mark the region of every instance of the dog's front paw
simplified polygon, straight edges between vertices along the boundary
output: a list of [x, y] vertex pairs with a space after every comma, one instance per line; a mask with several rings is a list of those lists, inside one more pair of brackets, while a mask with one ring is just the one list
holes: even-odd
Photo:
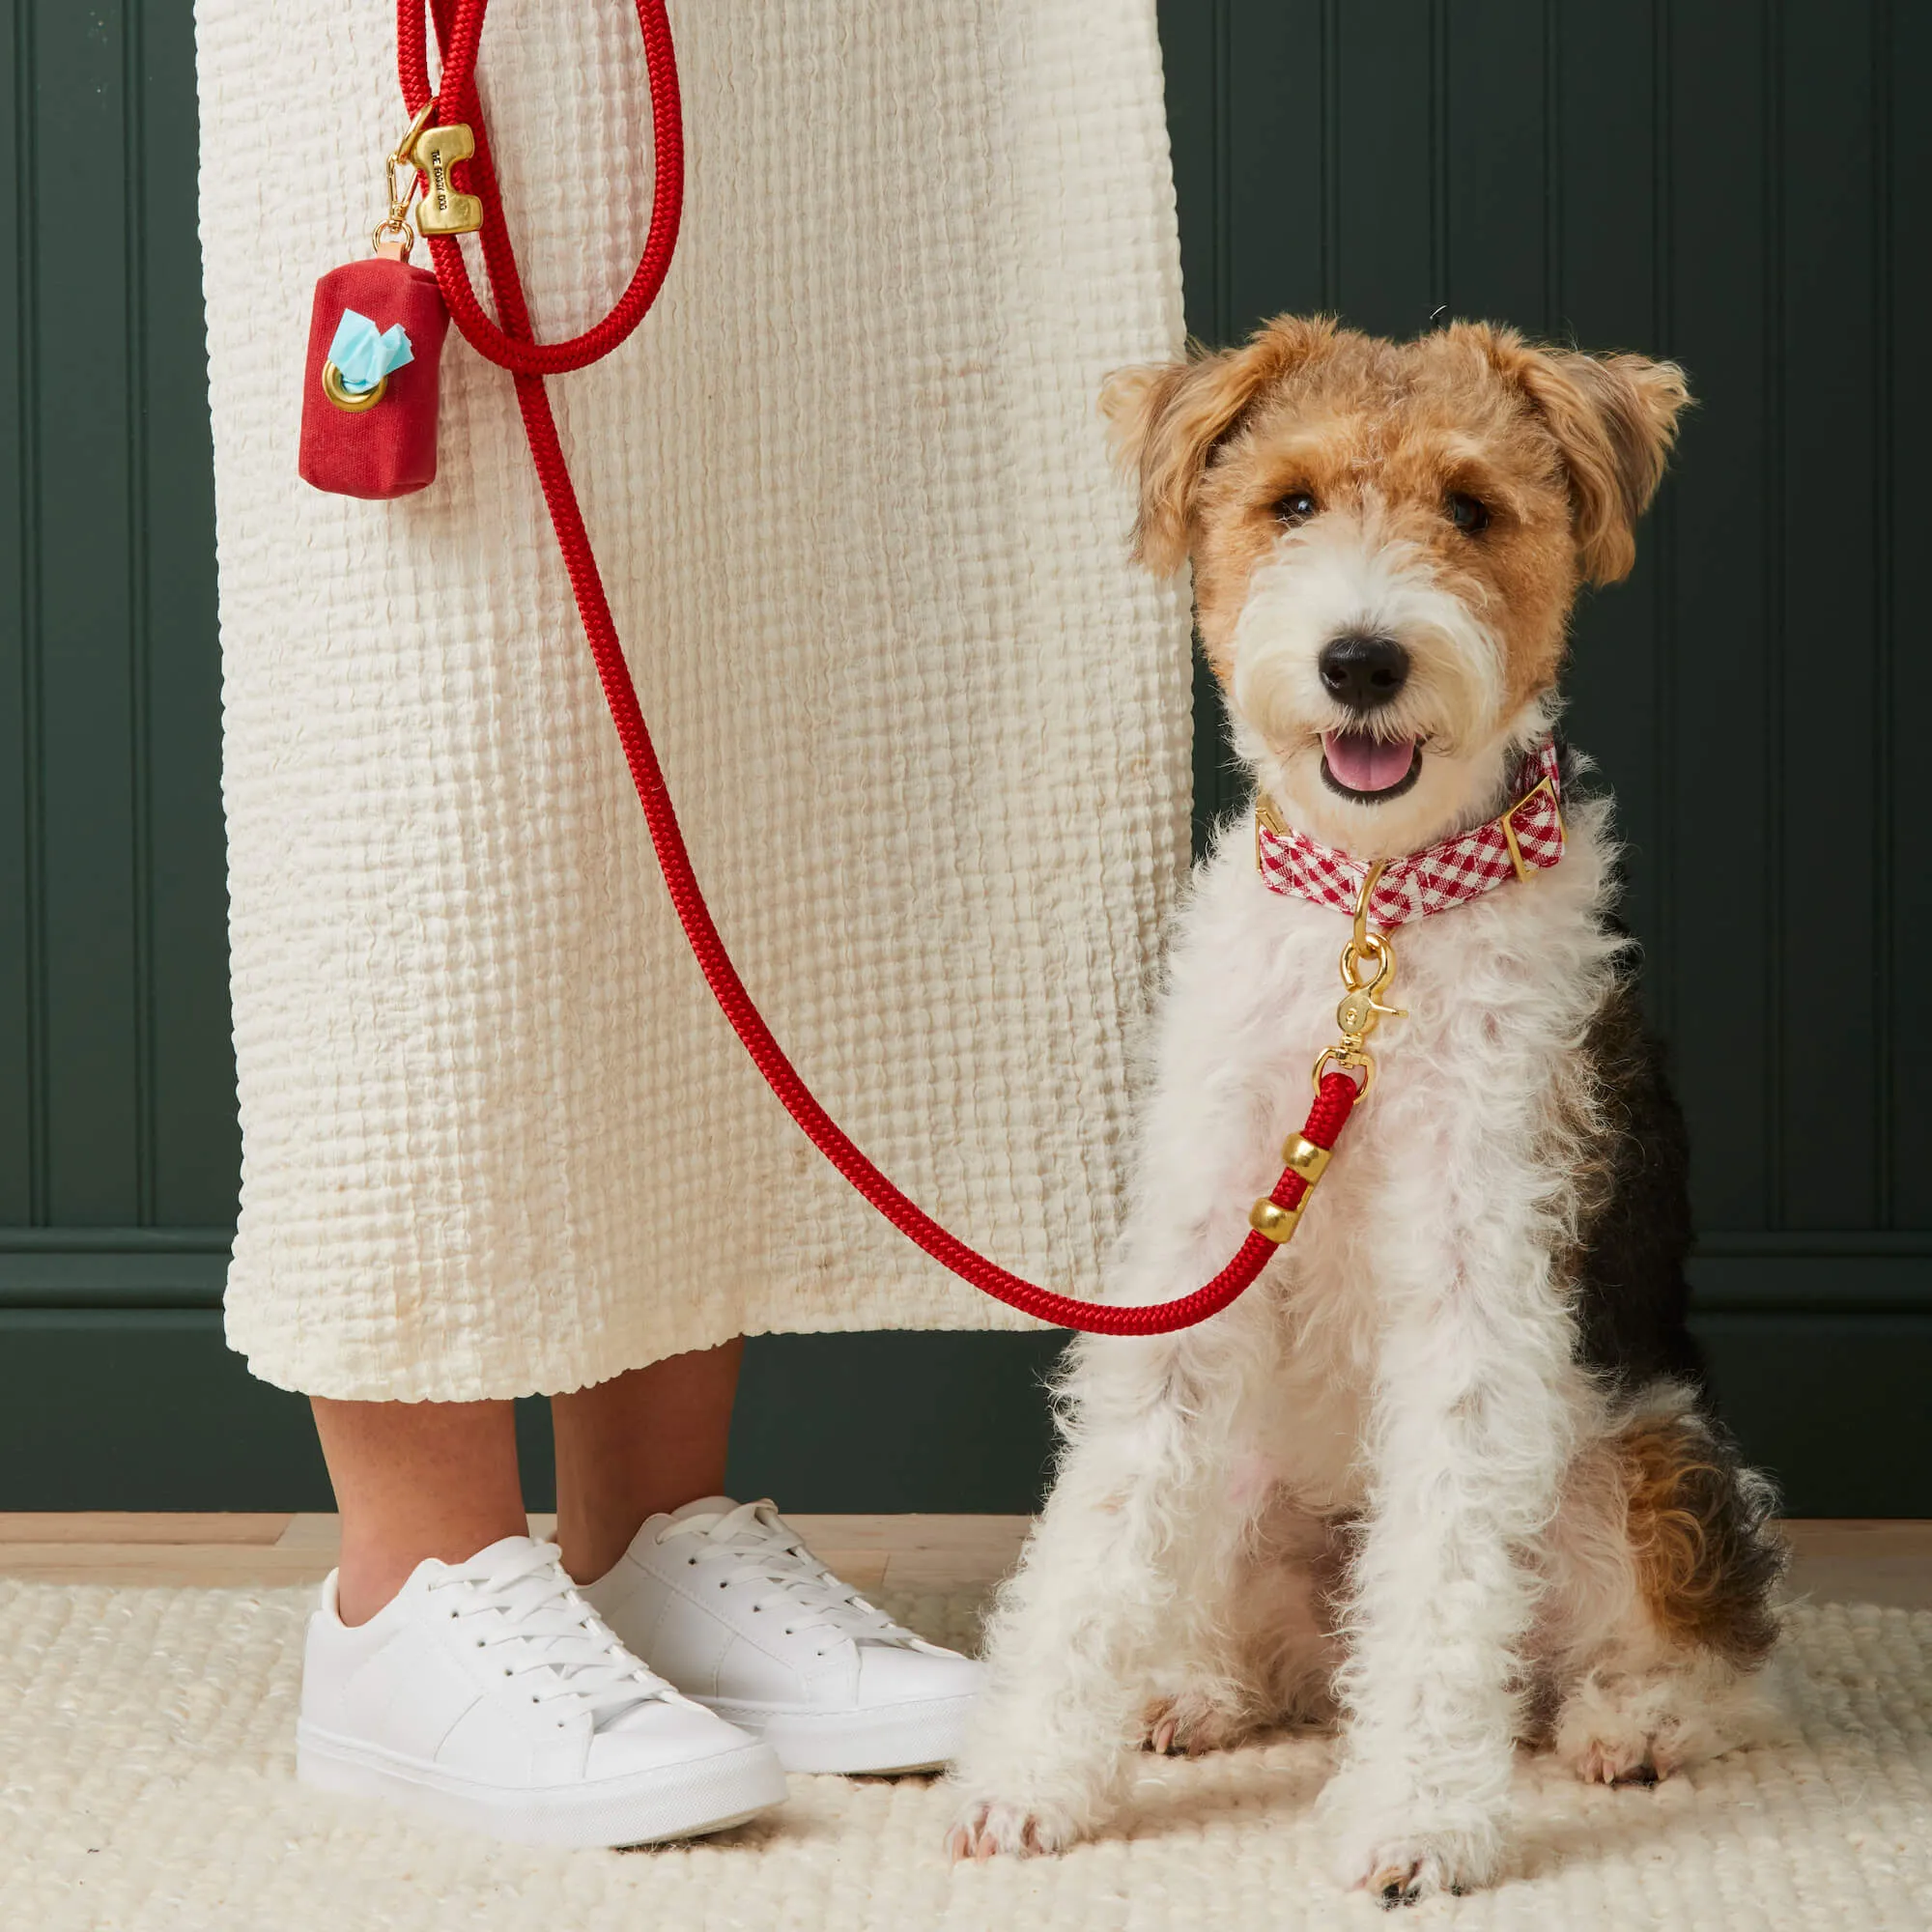
[[1565, 1749], [1564, 1755], [1577, 1776], [1586, 1783], [1619, 1786], [1654, 1786], [1676, 1767], [1668, 1753], [1657, 1750], [1653, 1740], [1640, 1733], [1618, 1732], [1613, 1735], [1585, 1737]]
[[1189, 1757], [1234, 1748], [1252, 1736], [1258, 1727], [1252, 1719], [1201, 1692], [1185, 1691], [1154, 1700], [1144, 1711], [1142, 1748], [1161, 1755]]
[[1439, 1890], [1459, 1894], [1480, 1882], [1459, 1858], [1457, 1846], [1438, 1837], [1420, 1833], [1407, 1837], [1396, 1837], [1372, 1845], [1349, 1861], [1342, 1873], [1343, 1882], [1369, 1893], [1385, 1911], [1414, 1904]]
[[1324, 1793], [1321, 1808], [1337, 1830], [1336, 1878], [1347, 1888], [1364, 1890], [1386, 1910], [1414, 1904], [1436, 1892], [1460, 1893], [1492, 1882], [1500, 1867], [1502, 1844], [1496, 1822], [1476, 1809], [1452, 1814], [1419, 1801], [1408, 1804], [1364, 1804], [1347, 1774]]
[[1083, 1834], [1069, 1812], [1042, 1804], [1026, 1804], [997, 1801], [968, 1801], [959, 1810], [945, 1842], [952, 1861], [984, 1861], [1000, 1854], [1021, 1858], [1061, 1852]]

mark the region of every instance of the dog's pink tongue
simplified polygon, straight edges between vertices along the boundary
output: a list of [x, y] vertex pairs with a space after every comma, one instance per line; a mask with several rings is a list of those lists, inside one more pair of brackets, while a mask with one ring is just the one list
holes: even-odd
[[1414, 740], [1384, 741], [1367, 732], [1329, 732], [1323, 736], [1324, 752], [1331, 775], [1341, 783], [1354, 791], [1369, 792], [1382, 791], [1401, 781], [1408, 774], [1414, 759]]

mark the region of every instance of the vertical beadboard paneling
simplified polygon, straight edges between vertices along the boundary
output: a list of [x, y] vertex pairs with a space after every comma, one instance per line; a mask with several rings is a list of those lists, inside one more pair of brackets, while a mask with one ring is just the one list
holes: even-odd
[[34, 388], [31, 237], [32, 152], [34, 135], [32, 14], [29, 0], [13, 0], [0, 14], [0, 96], [8, 116], [6, 138], [0, 145], [0, 1223], [23, 1224], [36, 1218], [40, 1038], [37, 1018], [39, 923], [31, 818], [37, 794], [30, 718], [37, 708], [35, 590], [32, 572], [36, 501], [32, 466], [30, 399]]
[[0, 1226], [221, 1225], [233, 1219], [238, 1151], [227, 1005], [212, 491], [196, 213], [192, 9], [183, 0], [130, 0], [129, 10], [18, 0], [6, 12], [0, 82], [10, 108], [0, 192]]
[[1651, 952], [1650, 968], [1674, 979], [1672, 1047], [1694, 1139], [1693, 1180], [1701, 1227], [1761, 1230], [1773, 1226], [1772, 1133], [1776, 1111], [1772, 996], [1776, 959], [1770, 941], [1776, 879], [1772, 648], [1776, 632], [1766, 488], [1775, 459], [1776, 274], [1766, 177], [1772, 54], [1762, 13], [1672, 0], [1663, 48], [1670, 77], [1671, 348], [1689, 371], [1697, 407], [1686, 421], [1670, 503], [1678, 554], [1673, 616], [1677, 646], [1668, 692], [1678, 721], [1672, 796], [1685, 841], [1676, 858], [1672, 953]]
[[[1664, 346], [1659, 312], [1658, 129], [1650, 6], [1609, 10], [1569, 0], [1553, 10], [1545, 31], [1555, 43], [1547, 65], [1545, 112], [1558, 169], [1546, 185], [1560, 249], [1544, 299], [1554, 298], [1548, 331], [1591, 349], [1625, 347], [1658, 354]], [[1667, 578], [1659, 545], [1671, 507], [1667, 497], [1645, 530], [1633, 578], [1608, 592], [1584, 594], [1575, 621], [1566, 730], [1595, 758], [1617, 795], [1620, 834], [1626, 844], [1627, 916], [1654, 948], [1663, 925], [1671, 827], [1657, 784], [1660, 724], [1663, 718], [1658, 642], [1665, 622], [1659, 590]], [[1666, 974], [1656, 970], [1644, 979], [1652, 1012], [1661, 1016]], [[1521, 314], [1501, 308], [1491, 312], [1521, 322]]]
[[[1222, 264], [1227, 260], [1231, 40], [1236, 0], [1157, 0], [1173, 170], [1180, 214], [1180, 248], [1187, 331], [1198, 340], [1220, 344], [1233, 336]], [[1204, 852], [1216, 820], [1239, 808], [1242, 784], [1225, 745], [1225, 713], [1218, 688], [1197, 648], [1193, 662], [1193, 845], [1197, 858]]]
[[147, 839], [149, 948], [151, 1193], [154, 1219], [165, 1226], [222, 1226], [234, 1219], [240, 1152], [227, 990], [225, 857], [219, 790], [219, 667], [213, 548], [213, 505], [197, 221], [196, 122], [192, 16], [185, 0], [143, 0], [139, 171], [144, 213], [138, 240], [144, 295], [137, 344], [146, 412], [145, 470], [135, 478], [146, 532], [140, 585], [148, 635]]
[[1885, 351], [1879, 408], [1889, 431], [1883, 447], [1887, 538], [1881, 553], [1888, 651], [1884, 665], [1884, 723], [1889, 742], [1884, 851], [1890, 861], [1879, 883], [1880, 900], [1889, 911], [1883, 1048], [1889, 1067], [1885, 1127], [1889, 1143], [1889, 1226], [1932, 1228], [1932, 1002], [1926, 996], [1932, 957], [1932, 778], [1923, 750], [1924, 724], [1932, 715], [1932, 651], [1926, 641], [1924, 534], [1932, 528], [1932, 477], [1923, 453], [1932, 446], [1932, 361], [1922, 350], [1928, 316], [1932, 316], [1932, 259], [1928, 259], [1925, 211], [1932, 198], [1932, 114], [1927, 111], [1927, 77], [1932, 75], [1932, 11], [1911, 0], [1886, 0], [1878, 83], [1885, 92], [1889, 171], [1882, 291]]
[[1456, 0], [1438, 10], [1438, 116], [1439, 298], [1456, 317], [1503, 317], [1535, 333], [1546, 327], [1548, 214], [1544, 162], [1548, 147], [1545, 42], [1549, 25], [1543, 0]]
[[1227, 283], [1233, 330], [1241, 331], [1272, 314], [1318, 311], [1327, 303], [1332, 232], [1331, 156], [1324, 136], [1322, 93], [1326, 51], [1333, 35], [1332, 9], [1316, 0], [1288, 0], [1274, 9], [1240, 8], [1233, 18], [1227, 68], [1228, 233], [1238, 244], [1228, 248]]
[[[1650, 1007], [1670, 1037], [1696, 1140], [1694, 1185], [1700, 1225], [1739, 1234], [1925, 1228], [1932, 1219], [1932, 1126], [1918, 1098], [1932, 1082], [1932, 1027], [1917, 955], [1932, 930], [1932, 867], [1916, 859], [1931, 813], [1905, 735], [1932, 704], [1932, 655], [1916, 644], [1912, 571], [1932, 488], [1912, 456], [1932, 427], [1932, 382], [1909, 348], [1923, 330], [1927, 270], [1911, 218], [1932, 185], [1932, 139], [1919, 97], [1932, 71], [1932, 15], [1884, 0], [1818, 11], [1781, 0], [1734, 7], [1716, 0], [1399, 0], [1371, 10], [1321, 0], [1164, 5], [1191, 327], [1212, 341], [1234, 340], [1274, 309], [1330, 306], [1370, 330], [1413, 332], [1436, 302], [1579, 341], [1673, 355], [1688, 366], [1697, 402], [1629, 582], [1584, 601], [1577, 621], [1570, 725], [1617, 789], [1629, 852], [1629, 915], [1647, 951]], [[1211, 742], [1199, 769], [1220, 810], [1236, 794]], [[1832, 1122], [1833, 1157], [1815, 1152], [1822, 1120]]]
[[[1781, 83], [1782, 454], [1778, 474], [1776, 592], [1782, 603], [1777, 674], [1779, 786], [1784, 802], [1777, 857], [1786, 886], [1771, 942], [1785, 962], [1780, 986], [1781, 1133], [1777, 1222], [1791, 1229], [1849, 1229], [1875, 1226], [1878, 1017], [1869, 976], [1878, 935], [1875, 917], [1877, 801], [1872, 752], [1878, 718], [1874, 532], [1878, 526], [1873, 375], [1875, 343], [1872, 10], [1868, 5], [1824, 8], [1784, 0]], [[1832, 1158], [1817, 1157], [1820, 1123], [1831, 1122]]]
[[35, 19], [39, 176], [36, 316], [43, 359], [36, 392], [41, 641], [40, 738], [45, 980], [41, 1003], [49, 1073], [45, 1104], [48, 1217], [60, 1224], [126, 1224], [138, 1218], [138, 1065], [129, 558], [128, 291], [122, 9], [40, 0]]
[[1343, 4], [1330, 13], [1339, 34], [1331, 148], [1337, 168], [1334, 303], [1348, 320], [1374, 332], [1404, 334], [1418, 330], [1444, 297], [1437, 279], [1440, 243], [1436, 193], [1437, 85], [1441, 7], [1431, 0], [1385, 0], [1375, 8]]

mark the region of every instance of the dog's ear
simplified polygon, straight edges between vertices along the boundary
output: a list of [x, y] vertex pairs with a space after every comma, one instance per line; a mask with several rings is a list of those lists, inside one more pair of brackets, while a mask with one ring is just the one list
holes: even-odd
[[1266, 387], [1291, 369], [1312, 358], [1334, 334], [1332, 319], [1280, 317], [1262, 327], [1241, 349], [1208, 353], [1193, 347], [1184, 361], [1123, 369], [1109, 377], [1101, 389], [1101, 411], [1110, 422], [1116, 460], [1139, 487], [1133, 554], [1158, 575], [1172, 575], [1185, 559], [1191, 544], [1200, 485], [1213, 453], [1238, 430], [1246, 413]]
[[1570, 476], [1577, 560], [1586, 580], [1603, 585], [1627, 576], [1635, 556], [1634, 526], [1657, 490], [1676, 436], [1679, 415], [1690, 401], [1682, 368], [1634, 355], [1591, 355], [1576, 352], [1536, 349], [1517, 342], [1511, 369], [1557, 441]]

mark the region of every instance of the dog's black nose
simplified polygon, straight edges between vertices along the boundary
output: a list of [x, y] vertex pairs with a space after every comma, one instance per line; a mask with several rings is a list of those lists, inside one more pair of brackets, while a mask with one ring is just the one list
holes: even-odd
[[1322, 650], [1318, 661], [1319, 674], [1327, 693], [1339, 702], [1358, 712], [1368, 712], [1393, 700], [1406, 682], [1409, 668], [1409, 655], [1403, 645], [1391, 638], [1350, 633], [1331, 640]]

